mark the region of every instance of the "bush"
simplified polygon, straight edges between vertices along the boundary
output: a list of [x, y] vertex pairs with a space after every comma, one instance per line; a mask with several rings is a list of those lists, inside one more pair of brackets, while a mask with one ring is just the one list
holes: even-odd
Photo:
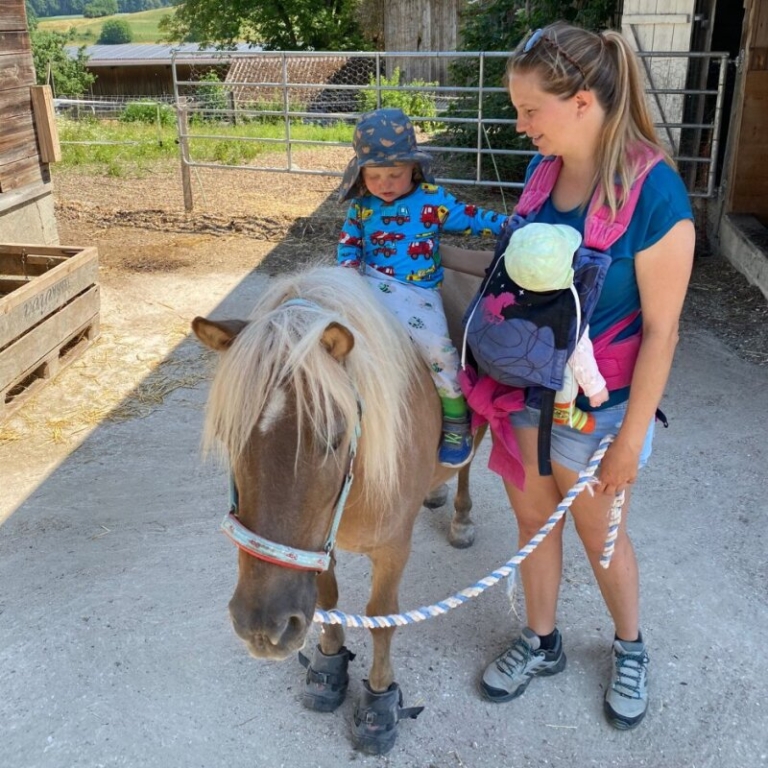
[[231, 118], [226, 112], [229, 107], [227, 92], [226, 88], [221, 84], [221, 80], [216, 70], [210, 70], [198, 79], [201, 85], [196, 88], [195, 95], [195, 108], [190, 117], [190, 124], [194, 125], [217, 121], [226, 121]]
[[55, 95], [59, 97], [66, 96], [76, 98], [82, 96], [96, 80], [95, 76], [86, 70], [87, 57], [82, 46], [74, 59], [65, 49], [67, 42], [66, 36], [55, 32], [32, 30], [30, 37], [34, 64], [38, 84], [45, 84], [50, 79]]
[[134, 123], [157, 124], [164, 126], [174, 125], [176, 120], [175, 112], [169, 105], [155, 102], [135, 102], [127, 105], [119, 118], [121, 122], [128, 123]]
[[[570, 0], [533, 0], [523, 3], [518, 0], [487, 0], [469, 5], [462, 15], [461, 51], [498, 51], [509, 52], [532, 30], [560, 19], [597, 31], [609, 26], [613, 20], [619, 3], [615, 0], [591, 0], [587, 2], [574, 2]], [[530, 140], [517, 134], [515, 125], [490, 125], [482, 138], [490, 149], [532, 150]], [[530, 157], [523, 156], [499, 156], [483, 159], [483, 174], [495, 179], [497, 172], [504, 180], [521, 180]], [[516, 114], [506, 93], [485, 93], [483, 100], [483, 118], [515, 120]], [[479, 82], [479, 62], [475, 59], [459, 59], [449, 67], [456, 86], [476, 87]], [[484, 63], [483, 79], [485, 87], [502, 87], [506, 64], [505, 57], [488, 57]], [[455, 124], [449, 129], [450, 141], [459, 146], [475, 146], [477, 140], [476, 127], [464, 124]], [[448, 114], [453, 117], [475, 116], [477, 112], [475, 95], [461, 97], [449, 107]]]
[[104, 22], [97, 43], [102, 44], [113, 45], [129, 43], [133, 41], [133, 32], [128, 22], [123, 19], [111, 19]]
[[[381, 107], [401, 109], [406, 115], [416, 117], [436, 117], [437, 111], [434, 95], [415, 91], [406, 91], [384, 90], [388, 87], [400, 87], [401, 72], [399, 68], [394, 68], [391, 78], [381, 77], [381, 83], [382, 90], [380, 91]], [[366, 112], [378, 108], [379, 90], [364, 90], [360, 94], [360, 110]], [[407, 85], [414, 87], [434, 87], [439, 83], [414, 80]], [[426, 130], [430, 130], [431, 123], [421, 123], [422, 127]], [[375, 77], [370, 79], [369, 86], [377, 86]]]

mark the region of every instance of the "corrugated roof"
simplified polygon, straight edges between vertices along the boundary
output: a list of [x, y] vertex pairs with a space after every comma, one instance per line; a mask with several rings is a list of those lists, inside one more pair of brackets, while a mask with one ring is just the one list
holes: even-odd
[[[228, 51], [221, 51], [215, 48], [201, 48], [195, 43], [172, 45], [150, 44], [130, 44], [84, 46], [89, 59], [88, 64], [92, 67], [121, 65], [125, 66], [152, 63], [170, 63], [176, 51], [176, 62], [189, 61], [199, 62], [226, 58]], [[236, 52], [257, 52], [262, 49], [258, 46], [252, 47], [244, 42], [236, 46]], [[70, 57], [75, 58], [80, 47], [70, 45], [65, 47]], [[203, 55], [210, 54], [210, 58]]]
[[[229, 84], [235, 102], [242, 107], [259, 104], [265, 107], [271, 103], [281, 105], [284, 95], [282, 87], [267, 84], [281, 83], [285, 75], [287, 82], [297, 86], [286, 89], [290, 108], [314, 111], [341, 112], [355, 111], [358, 107], [358, 96], [356, 90], [336, 89], [332, 85], [361, 86], [368, 85], [374, 73], [375, 61], [373, 57], [356, 55], [289, 55], [285, 60], [268, 54], [260, 56], [258, 52], [253, 55], [234, 57], [224, 81]], [[300, 84], [326, 85], [325, 88], [298, 87]]]

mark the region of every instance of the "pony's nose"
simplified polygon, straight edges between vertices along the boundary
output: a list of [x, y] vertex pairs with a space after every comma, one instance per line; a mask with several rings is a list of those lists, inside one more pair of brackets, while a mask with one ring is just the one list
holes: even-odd
[[299, 612], [286, 613], [276, 616], [264, 616], [256, 611], [241, 610], [234, 602], [230, 607], [230, 614], [234, 630], [238, 636], [247, 641], [259, 638], [276, 648], [289, 644], [297, 638], [302, 638], [306, 632], [307, 626], [306, 616]]
[[284, 617], [270, 626], [264, 629], [264, 636], [275, 646], [280, 646], [285, 644], [297, 636], [303, 636], [306, 630], [306, 621], [304, 616], [298, 613], [294, 613]]

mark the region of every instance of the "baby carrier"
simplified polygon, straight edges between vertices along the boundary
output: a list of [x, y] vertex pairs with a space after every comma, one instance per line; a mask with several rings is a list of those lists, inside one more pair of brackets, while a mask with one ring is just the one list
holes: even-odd
[[[503, 255], [513, 232], [533, 221], [552, 192], [562, 165], [560, 157], [545, 157], [535, 169], [496, 247], [493, 260], [480, 287], [464, 317], [465, 329], [462, 350], [462, 368], [468, 362], [502, 384], [526, 389], [526, 403], [541, 409], [538, 450], [540, 475], [551, 475], [550, 448], [555, 394], [562, 387], [565, 367], [596, 306], [611, 261], [610, 248], [626, 232], [638, 201], [643, 182], [652, 168], [662, 159], [662, 154], [644, 145], [637, 145], [631, 153], [631, 159], [640, 170], [627, 199], [614, 219], [607, 204], [596, 206], [597, 190], [588, 210], [582, 244], [574, 255], [574, 278], [572, 288], [539, 293], [526, 292], [506, 274]], [[628, 386], [640, 343], [640, 332], [618, 342], [615, 338], [639, 317], [637, 310], [593, 340], [601, 372], [611, 390]]]

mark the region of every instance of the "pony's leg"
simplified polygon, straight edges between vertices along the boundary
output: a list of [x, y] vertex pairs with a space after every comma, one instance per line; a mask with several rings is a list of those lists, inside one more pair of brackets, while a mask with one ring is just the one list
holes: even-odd
[[[344, 632], [342, 624], [323, 624], [319, 644], [314, 650], [312, 658], [299, 654], [299, 661], [307, 670], [302, 698], [303, 705], [310, 709], [327, 712], [334, 711], [343, 701], [346, 695], [349, 680], [348, 671], [348, 662], [354, 658], [354, 654], [344, 647]], [[318, 594], [318, 605], [326, 611], [336, 607], [338, 602], [338, 588], [334, 572], [334, 562], [332, 558], [329, 569], [319, 575], [317, 580]]]
[[[469, 479], [472, 462], [459, 469], [457, 485], [457, 490], [454, 500], [454, 515], [450, 526], [449, 539], [450, 544], [456, 548], [466, 548], [472, 545], [475, 539], [475, 525], [470, 516], [472, 501], [469, 488]], [[475, 451], [479, 447], [488, 426], [484, 425], [478, 429], [474, 439]]]
[[[318, 595], [318, 606], [324, 610], [330, 610], [338, 606], [338, 587], [334, 567], [335, 563], [333, 559], [328, 569], [319, 574], [317, 579]], [[323, 624], [319, 643], [321, 651], [326, 655], [330, 656], [338, 653], [344, 642], [344, 627], [339, 624]]]
[[[402, 545], [376, 549], [369, 555], [372, 562], [372, 579], [371, 592], [366, 611], [371, 616], [394, 614], [399, 610], [398, 592], [400, 583], [410, 552], [410, 536]], [[373, 691], [385, 691], [395, 679], [391, 659], [390, 650], [395, 627], [371, 630], [373, 645], [373, 660], [369, 675], [369, 684]]]
[[447, 503], [449, 491], [447, 484], [443, 483], [436, 488], [432, 490], [423, 502], [423, 506], [429, 509], [437, 509], [443, 506]]
[[451, 522], [448, 539], [451, 545], [456, 548], [469, 548], [475, 541], [475, 525], [470, 516], [472, 501], [469, 488], [470, 463], [459, 469], [456, 494], [454, 500], [454, 515]]
[[[402, 693], [394, 678], [390, 654], [391, 643], [395, 627], [372, 630], [374, 657], [368, 680], [364, 680], [360, 698], [354, 711], [352, 737], [356, 748], [373, 755], [385, 754], [393, 747], [397, 735], [399, 719], [414, 718], [422, 711], [423, 707], [402, 708]], [[398, 612], [398, 587], [410, 550], [410, 539], [400, 542], [403, 546], [377, 549], [370, 556], [373, 564], [372, 591], [367, 607], [368, 615], [386, 615]]]

